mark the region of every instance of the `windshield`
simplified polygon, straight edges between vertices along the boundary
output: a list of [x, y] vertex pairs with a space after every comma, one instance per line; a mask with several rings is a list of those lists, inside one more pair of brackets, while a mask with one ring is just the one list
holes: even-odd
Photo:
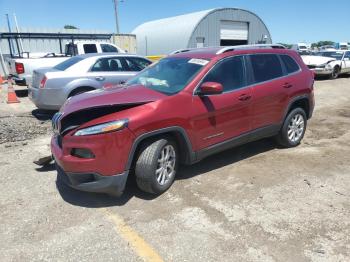
[[84, 59], [81, 57], [72, 57], [60, 63], [53, 67], [55, 68], [55, 69], [63, 71], [67, 69], [80, 61]]
[[175, 57], [171, 58], [165, 58], [154, 64], [149, 67], [133, 78], [129, 80], [126, 84], [129, 85], [133, 85], [140, 84], [146, 87], [160, 92], [165, 94], [170, 95], [177, 93], [183, 89], [209, 61], [204, 59], [184, 58], [178, 58]]
[[342, 52], [336, 51], [333, 51], [329, 52], [320, 52], [315, 55], [321, 56], [335, 58], [337, 60], [341, 60], [343, 56], [344, 53]]

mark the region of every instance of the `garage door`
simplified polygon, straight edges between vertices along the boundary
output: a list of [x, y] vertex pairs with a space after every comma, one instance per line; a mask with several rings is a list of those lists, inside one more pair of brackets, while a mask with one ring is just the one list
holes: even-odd
[[220, 34], [221, 41], [222, 40], [248, 40], [248, 23], [246, 22], [226, 21], [221, 21]]

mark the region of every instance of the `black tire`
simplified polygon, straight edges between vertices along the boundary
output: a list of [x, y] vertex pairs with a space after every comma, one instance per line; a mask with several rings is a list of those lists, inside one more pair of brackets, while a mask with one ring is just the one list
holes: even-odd
[[[276, 136], [276, 140], [278, 144], [284, 147], [290, 148], [299, 145], [304, 136], [306, 130], [307, 124], [307, 119], [305, 111], [301, 108], [296, 108], [291, 111], [290, 111], [285, 119], [282, 127], [278, 135]], [[303, 121], [303, 129], [301, 133], [300, 131], [302, 130], [298, 128], [297, 124], [295, 128], [292, 124], [292, 121], [299, 115], [302, 117]], [[296, 129], [297, 129], [295, 137], [294, 136], [295, 140], [290, 138], [289, 136], [289, 132], [293, 133], [292, 132]]]
[[333, 70], [331, 75], [330, 76], [331, 79], [335, 79], [339, 77], [340, 69], [340, 67], [339, 66], [335, 66]]
[[[176, 143], [170, 139], [166, 138], [163, 138], [156, 141], [149, 143], [142, 147], [141, 151], [136, 162], [135, 168], [135, 172], [136, 180], [138, 187], [142, 190], [149, 193], [156, 194], [161, 194], [165, 192], [172, 184], [174, 180], [178, 166], [178, 152]], [[155, 172], [161, 168], [162, 168], [158, 162], [159, 158], [161, 157], [162, 151], [173, 147], [175, 154], [175, 163], [173, 169], [173, 171], [169, 177], [169, 178], [163, 185], [157, 181], [158, 176]], [[166, 168], [166, 169], [168, 173], [168, 168]]]

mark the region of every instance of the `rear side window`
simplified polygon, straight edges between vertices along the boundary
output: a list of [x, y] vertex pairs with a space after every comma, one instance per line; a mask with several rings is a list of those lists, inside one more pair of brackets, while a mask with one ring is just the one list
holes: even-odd
[[223, 87], [223, 91], [225, 92], [240, 88], [245, 85], [244, 62], [242, 55], [229, 58], [225, 59], [217, 64], [207, 75], [202, 82], [214, 82], [221, 83]]
[[267, 81], [283, 76], [283, 73], [280, 61], [277, 55], [271, 54], [258, 54], [254, 55], [251, 55], [250, 58], [253, 70], [255, 83], [257, 83]]
[[288, 55], [282, 55], [280, 56], [282, 60], [288, 74], [290, 74], [299, 71], [299, 69], [300, 69], [298, 65], [293, 58]]
[[97, 48], [95, 44], [85, 44], [83, 45], [84, 51], [84, 53], [97, 53]]
[[151, 64], [151, 62], [145, 59], [136, 57], [127, 57], [125, 58], [129, 68], [129, 71], [140, 71], [147, 67], [147, 66]]
[[101, 44], [102, 53], [103, 52], [118, 52], [118, 49], [115, 47], [111, 45], [107, 44]]
[[83, 58], [81, 57], [76, 56], [71, 58], [70, 58], [60, 63], [53, 67], [55, 68], [55, 69], [63, 71], [67, 69], [77, 63], [83, 60]]
[[92, 72], [112, 72], [129, 71], [128, 68], [128, 66], [124, 58], [120, 57], [114, 57], [110, 58], [104, 58], [100, 59], [95, 63], [91, 69]]

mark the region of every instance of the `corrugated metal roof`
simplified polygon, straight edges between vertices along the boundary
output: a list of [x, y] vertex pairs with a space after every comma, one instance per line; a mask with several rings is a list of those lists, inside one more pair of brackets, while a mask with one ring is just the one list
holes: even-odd
[[[137, 35], [138, 53], [146, 55], [152, 54], [156, 52], [159, 52], [164, 55], [167, 50], [175, 50], [188, 47], [191, 36], [202, 21], [211, 14], [220, 12], [231, 11], [244, 13], [252, 15], [257, 18], [266, 29], [268, 33], [267, 27], [261, 19], [255, 14], [247, 10], [236, 8], [217, 8], [176, 16], [147, 22], [137, 27], [131, 33]], [[246, 17], [243, 15], [238, 15], [237, 18]]]
[[[156, 41], [164, 41], [164, 39], [176, 39], [176, 46], [186, 46], [191, 35], [194, 29], [201, 20], [211, 12], [216, 9], [209, 9], [211, 10], [206, 10], [173, 17], [166, 18], [152, 21], [142, 24], [133, 30], [132, 33], [136, 35], [138, 39], [142, 39], [142, 42], [147, 41], [153, 42]], [[151, 39], [144, 40], [146, 36]], [[171, 44], [170, 40], [169, 42], [170, 46]]]

